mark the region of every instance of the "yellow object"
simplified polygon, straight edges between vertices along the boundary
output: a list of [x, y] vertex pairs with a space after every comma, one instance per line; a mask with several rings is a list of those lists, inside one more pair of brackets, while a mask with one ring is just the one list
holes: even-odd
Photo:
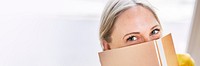
[[195, 66], [194, 60], [191, 58], [189, 54], [177, 54], [177, 55], [179, 66]]

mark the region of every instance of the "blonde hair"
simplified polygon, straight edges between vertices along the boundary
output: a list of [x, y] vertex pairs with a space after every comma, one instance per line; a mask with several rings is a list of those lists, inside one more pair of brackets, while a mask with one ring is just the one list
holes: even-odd
[[111, 40], [110, 36], [113, 30], [113, 29], [115, 22], [115, 21], [120, 14], [121, 13], [126, 10], [134, 6], [138, 5], [143, 7], [151, 11], [159, 23], [158, 17], [157, 19], [157, 16], [153, 10], [154, 9], [152, 9], [144, 3], [140, 2], [139, 1], [141, 0], [135, 1], [137, 0], [110, 0], [105, 7], [101, 18], [101, 23], [100, 25], [99, 34], [101, 42], [103, 41], [101, 40], [106, 40], [107, 42], [111, 42]]

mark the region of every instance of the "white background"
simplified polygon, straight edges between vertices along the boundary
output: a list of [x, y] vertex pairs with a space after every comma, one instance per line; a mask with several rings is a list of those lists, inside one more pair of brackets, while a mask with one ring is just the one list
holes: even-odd
[[[98, 53], [102, 50], [99, 42], [98, 35], [99, 22], [101, 14], [107, 0], [48, 0], [0, 0], [0, 66], [100, 66], [98, 57]], [[172, 33], [177, 53], [184, 53], [186, 52], [190, 28], [191, 19], [192, 19], [194, 0], [149, 0], [152, 4], [154, 6], [157, 8], [156, 11], [157, 12], [165, 32], [166, 33]]]

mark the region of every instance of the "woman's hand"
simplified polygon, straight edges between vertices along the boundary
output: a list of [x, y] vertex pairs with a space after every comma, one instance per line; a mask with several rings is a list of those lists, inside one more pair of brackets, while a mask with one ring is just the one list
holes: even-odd
[[179, 66], [195, 66], [194, 60], [192, 58], [192, 56], [191, 58], [189, 54], [177, 54], [177, 55]]

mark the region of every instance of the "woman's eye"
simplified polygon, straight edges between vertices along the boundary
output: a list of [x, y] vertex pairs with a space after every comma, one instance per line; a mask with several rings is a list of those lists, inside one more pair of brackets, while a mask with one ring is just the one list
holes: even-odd
[[151, 35], [158, 34], [160, 30], [158, 29], [154, 29], [151, 33]]
[[137, 37], [133, 36], [130, 37], [126, 40], [129, 41], [133, 41], [137, 40]]

